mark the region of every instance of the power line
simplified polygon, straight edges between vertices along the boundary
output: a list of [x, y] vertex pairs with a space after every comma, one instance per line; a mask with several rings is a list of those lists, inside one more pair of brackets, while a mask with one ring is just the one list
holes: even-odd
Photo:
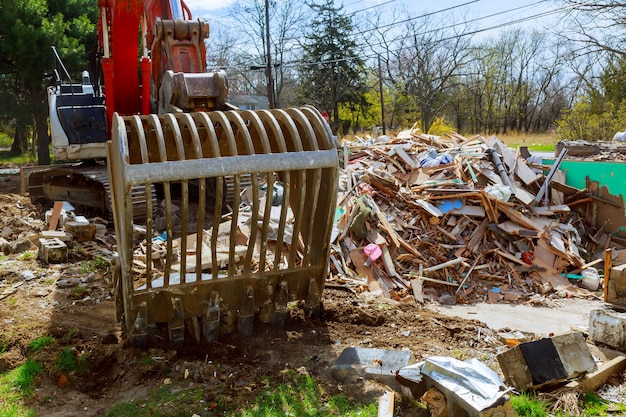
[[[572, 8], [572, 5], [563, 7], [506, 22], [494, 25], [468, 32], [463, 33], [438, 40], [438, 42], [442, 42], [462, 37], [469, 36], [497, 29], [522, 23], [555, 14]], [[327, 60], [312, 62], [301, 62], [300, 60], [282, 63], [283, 67], [299, 67], [350, 61], [358, 58], [348, 57], [331, 60]], [[496, 13], [445, 27], [442, 29], [452, 28], [459, 25], [482, 20], [525, 8], [546, 2], [546, 0], [542, 0], [527, 6], [516, 7], [505, 11]], [[443, 28], [439, 28], [393, 39], [391, 43], [407, 38], [409, 36], [417, 35], [417, 36], [435, 32]], [[366, 60], [376, 58], [378, 52], [365, 56]], [[378, 46], [383, 46], [380, 42], [376, 44], [368, 45], [369, 49]], [[403, 22], [414, 20], [419, 17], [414, 17], [409, 19], [405, 19]], [[365, 45], [361, 45], [354, 49], [362, 49]], [[367, 34], [369, 31], [376, 30], [376, 28], [371, 30], [362, 32]], [[398, 52], [402, 48], [390, 52]], [[450, 8], [441, 10], [448, 10]]]
[[[398, 22], [393, 22], [389, 24], [355, 33], [355, 35], [362, 35], [382, 28], [395, 26], [399, 24], [442, 13], [462, 7], [481, 1], [479, 0], [471, 0], [456, 5], [408, 18]], [[395, 1], [397, 0], [391, 0], [375, 6], [371, 6], [363, 9], [360, 9], [352, 13], [353, 14], [384, 5]], [[301, 37], [294, 37], [290, 38], [282, 38], [283, 42], [295, 41], [301, 39]], [[235, 44], [232, 47], [242, 47], [248, 44], [243, 41], [241, 43]], [[301, 49], [303, 48], [300, 46], [295, 46], [291, 51]], [[543, 0], [533, 4], [544, 2], [549, 0]], [[514, 11], [518, 9], [518, 8], [510, 10]]]
[[[571, 8], [571, 6], [566, 6], [564, 7], [518, 19], [505, 23], [503, 23], [456, 35], [440, 39], [436, 42], [442, 42], [476, 34], [517, 24], [558, 13]], [[284, 63], [283, 66], [311, 66], [315, 65], [349, 61], [356, 58], [341, 58], [333, 60], [328, 60], [313, 62], [301, 62], [295, 61]], [[378, 53], [374, 53], [365, 57], [372, 59], [377, 57]], [[431, 30], [422, 33], [418, 33], [418, 35], [429, 33], [437, 30]], [[397, 52], [402, 49], [397, 49], [391, 52]]]

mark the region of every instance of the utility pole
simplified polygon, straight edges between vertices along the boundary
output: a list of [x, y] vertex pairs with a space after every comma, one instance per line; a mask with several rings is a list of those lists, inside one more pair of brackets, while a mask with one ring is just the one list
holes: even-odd
[[271, 55], [270, 35], [269, 22], [269, 0], [265, 0], [266, 39], [266, 45], [267, 49], [266, 53], [267, 57], [266, 63], [267, 65], [266, 69], [267, 73], [267, 88], [269, 105], [270, 109], [274, 109], [276, 107], [275, 103], [274, 90], [274, 84], [272, 72]]
[[381, 65], [381, 58], [379, 53], [378, 58], [378, 72], [379, 80], [380, 96], [381, 106], [382, 126], [382, 130], [384, 136], [386, 134], [385, 117], [384, 97], [383, 90], [382, 72]]

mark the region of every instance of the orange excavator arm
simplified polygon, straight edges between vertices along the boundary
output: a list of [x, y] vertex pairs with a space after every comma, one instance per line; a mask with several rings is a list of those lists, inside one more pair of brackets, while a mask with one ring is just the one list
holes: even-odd
[[209, 36], [208, 24], [199, 20], [193, 22], [190, 10], [182, 0], [100, 0], [99, 39], [103, 68], [107, 118], [110, 122], [114, 112], [125, 115], [171, 112], [171, 105], [182, 111], [219, 110], [224, 109], [227, 92], [225, 73], [205, 73], [206, 59], [205, 39]]

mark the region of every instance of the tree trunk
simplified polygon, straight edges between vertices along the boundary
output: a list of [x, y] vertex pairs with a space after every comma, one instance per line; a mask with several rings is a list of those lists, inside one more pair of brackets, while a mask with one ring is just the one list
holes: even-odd
[[33, 88], [31, 91], [31, 96], [33, 99], [33, 104], [34, 112], [37, 143], [37, 147], [38, 165], [47, 165], [51, 163], [49, 151], [48, 122], [48, 117], [47, 106], [44, 99], [44, 91], [40, 88]]
[[13, 142], [11, 148], [11, 154], [18, 155], [22, 155], [27, 147], [27, 136], [28, 130], [27, 126], [23, 123], [18, 122], [16, 126]]

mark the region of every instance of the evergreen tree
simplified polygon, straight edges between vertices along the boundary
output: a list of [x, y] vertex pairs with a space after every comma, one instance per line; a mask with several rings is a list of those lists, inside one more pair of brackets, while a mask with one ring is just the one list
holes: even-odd
[[366, 96], [367, 88], [365, 80], [366, 73], [364, 60], [356, 52], [357, 45], [353, 37], [353, 24], [350, 16], [345, 14], [342, 6], [336, 8], [334, 0], [324, 0], [321, 4], [307, 3], [314, 13], [310, 28], [310, 33], [306, 35], [305, 39], [303, 59], [304, 63], [300, 70], [303, 101], [311, 103], [323, 111], [329, 111], [333, 128], [342, 130], [339, 114], [340, 107], [346, 108], [352, 111], [367, 108]]
[[[70, 71], [87, 68], [87, 51], [95, 43], [96, 35], [95, 23], [98, 13], [97, 2], [90, 0], [74, 0], [70, 1], [50, 0], [0, 0], [0, 96], [1, 100], [0, 117], [15, 123], [15, 137], [13, 149], [19, 153], [25, 150], [29, 134], [34, 126], [38, 145], [38, 158], [40, 164], [50, 163], [48, 144], [47, 107], [46, 86], [51, 84], [53, 64], [51, 46], [56, 46]], [[81, 74], [78, 70], [73, 74]]]

